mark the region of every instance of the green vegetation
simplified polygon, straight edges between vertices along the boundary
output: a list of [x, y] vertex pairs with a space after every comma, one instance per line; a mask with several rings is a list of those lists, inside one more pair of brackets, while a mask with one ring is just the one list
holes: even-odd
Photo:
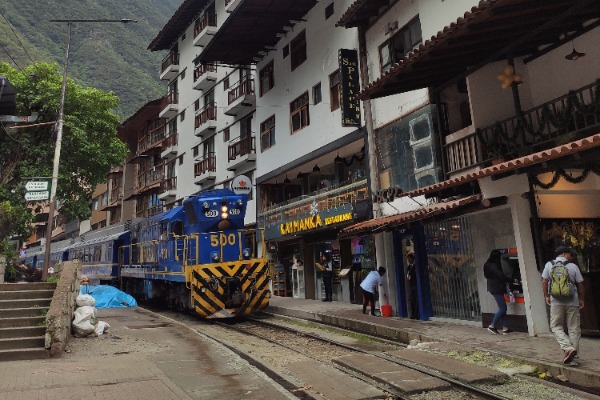
[[[21, 113], [25, 110], [36, 110], [39, 114], [37, 125], [11, 132], [2, 128], [0, 134], [0, 242], [10, 235], [26, 237], [30, 232], [33, 215], [24, 199], [24, 185], [30, 177], [48, 177], [52, 175], [55, 142], [54, 121], [56, 121], [60, 100], [62, 78], [58, 64], [36, 63], [20, 71], [5, 63], [0, 63], [0, 75], [7, 75], [17, 92], [17, 111]], [[118, 117], [114, 111], [120, 100], [112, 93], [81, 86], [69, 79], [67, 83], [64, 124], [57, 192], [57, 198], [61, 200], [61, 215], [68, 219], [75, 218], [86, 219], [90, 214], [89, 200], [96, 185], [104, 181], [112, 166], [121, 164], [127, 155], [127, 146], [117, 136]], [[40, 210], [33, 210], [36, 215]], [[50, 124], [38, 125], [45, 122]]]
[[21, 69], [35, 62], [58, 62], [62, 70], [67, 32], [67, 23], [49, 22], [53, 19], [118, 19], [127, 18], [139, 20], [136, 24], [104, 23], [75, 23], [72, 30], [69, 69], [69, 76], [83, 86], [91, 86], [106, 91], [112, 91], [122, 100], [116, 112], [120, 120], [127, 118], [149, 101], [163, 96], [166, 91], [165, 86], [158, 79], [161, 60], [165, 57], [164, 52], [150, 52], [147, 47], [182, 2], [182, 0], [133, 0], [124, 2], [120, 0], [105, 0], [101, 2], [83, 2], [75, 0], [41, 1], [4, 0], [0, 9], [0, 46], [3, 50], [0, 54], [0, 61], [10, 62], [13, 67]]

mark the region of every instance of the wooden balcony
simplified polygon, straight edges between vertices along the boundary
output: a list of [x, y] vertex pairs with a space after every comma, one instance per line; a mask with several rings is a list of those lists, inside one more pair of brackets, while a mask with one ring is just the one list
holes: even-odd
[[161, 101], [161, 110], [159, 114], [159, 118], [163, 118], [170, 119], [177, 115], [179, 111], [178, 102], [178, 92], [173, 91], [168, 93]]
[[256, 137], [251, 135], [244, 137], [235, 139], [228, 145], [228, 161], [227, 170], [234, 171], [237, 169], [241, 169], [249, 163], [254, 163], [256, 160]]
[[199, 46], [203, 47], [207, 45], [217, 31], [217, 13], [206, 13], [195, 21], [194, 30], [194, 38], [193, 43], [195, 46]]
[[170, 52], [163, 60], [161, 64], [161, 68], [160, 79], [169, 81], [175, 78], [179, 73], [179, 53]]
[[226, 115], [235, 116], [245, 114], [255, 108], [256, 104], [256, 99], [254, 85], [254, 75], [248, 75], [229, 89], [228, 96], [228, 105], [224, 112]]
[[216, 179], [216, 153], [208, 153], [198, 161], [194, 164], [194, 175], [196, 184], [201, 184], [208, 180], [212, 180]]
[[597, 132], [600, 125], [600, 108], [598, 104], [600, 97], [600, 80], [548, 102], [482, 129], [469, 128], [446, 136], [445, 151], [447, 163], [446, 170], [446, 179], [474, 168], [488, 166], [497, 160], [505, 161], [554, 147], [559, 144], [575, 140]]
[[178, 132], [172, 132], [164, 139], [161, 154], [161, 158], [166, 159], [170, 159], [177, 155], [178, 151]]
[[213, 103], [197, 111], [195, 118], [195, 128], [194, 132], [196, 136], [201, 137], [210, 133], [214, 133], [216, 129], [217, 125], [217, 105]]
[[136, 181], [135, 193], [138, 194], [153, 188], [158, 187], [163, 179], [164, 169], [162, 164], [160, 164], [147, 170], [142, 170], [138, 175]]
[[211, 88], [215, 83], [217, 79], [217, 67], [216, 63], [210, 63], [208, 64], [200, 64], [195, 67], [194, 72], [194, 81], [193, 88], [199, 90], [207, 90]]
[[160, 184], [159, 196], [157, 197], [162, 200], [167, 198], [176, 196], [177, 186], [177, 177], [176, 176], [165, 179]]

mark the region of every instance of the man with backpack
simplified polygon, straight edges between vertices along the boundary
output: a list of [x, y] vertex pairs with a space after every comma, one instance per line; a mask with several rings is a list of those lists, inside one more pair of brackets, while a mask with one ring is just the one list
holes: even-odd
[[[563, 364], [570, 364], [577, 353], [581, 334], [580, 321], [580, 311], [584, 306], [584, 297], [583, 278], [577, 265], [571, 262], [576, 258], [573, 250], [565, 246], [559, 246], [555, 251], [556, 258], [545, 265], [542, 275], [542, 283], [546, 302], [550, 307], [550, 327], [556, 339], [564, 353]], [[565, 321], [568, 329], [568, 336], [564, 330]]]

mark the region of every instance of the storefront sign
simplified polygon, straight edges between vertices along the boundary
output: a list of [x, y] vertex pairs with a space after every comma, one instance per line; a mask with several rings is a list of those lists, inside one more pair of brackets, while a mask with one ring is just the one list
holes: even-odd
[[354, 219], [354, 211], [351, 205], [338, 206], [336, 210], [331, 209], [300, 219], [281, 223], [275, 226], [265, 229], [265, 239], [270, 240], [274, 238], [320, 230], [340, 224], [353, 221]]
[[340, 86], [342, 126], [361, 126], [361, 117], [360, 102], [357, 97], [360, 90], [359, 76], [358, 55], [357, 50], [339, 49]]
[[250, 179], [244, 175], [240, 175], [232, 180], [231, 185], [231, 189], [237, 194], [242, 194], [249, 195], [252, 189], [252, 185]]

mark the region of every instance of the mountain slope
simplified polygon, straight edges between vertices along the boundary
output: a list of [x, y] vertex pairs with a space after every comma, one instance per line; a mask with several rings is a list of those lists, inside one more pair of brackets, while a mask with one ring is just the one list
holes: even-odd
[[104, 23], [86, 22], [74, 23], [72, 30], [68, 74], [79, 83], [115, 92], [121, 99], [120, 114], [124, 120], [148, 101], [163, 96], [166, 90], [164, 84], [158, 80], [160, 64], [165, 54], [161, 52], [151, 52], [146, 48], [179, 6], [183, 0], [47, 0], [43, 1], [27, 0], [3, 0], [0, 6], [0, 59], [20, 68], [37, 61], [56, 61], [63, 67], [67, 32], [67, 22], [49, 22], [53, 19], [117, 19], [128, 18], [138, 20], [138, 23]]

